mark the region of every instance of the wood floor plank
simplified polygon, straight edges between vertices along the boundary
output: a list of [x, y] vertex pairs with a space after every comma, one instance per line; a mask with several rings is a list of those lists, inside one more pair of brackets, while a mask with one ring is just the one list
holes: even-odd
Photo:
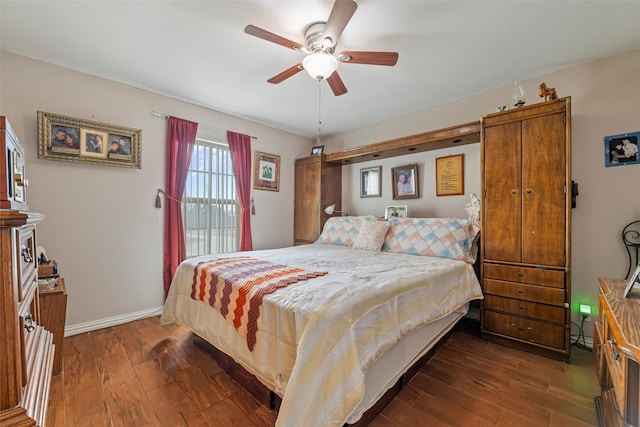
[[[482, 400], [475, 394], [467, 391], [465, 387], [451, 386], [423, 373], [420, 373], [411, 380], [410, 384], [424, 391], [424, 394], [443, 399], [449, 402], [453, 406], [463, 411], [469, 411], [478, 417], [489, 422], [494, 423], [498, 421], [500, 410], [500, 406], [493, 403]], [[418, 399], [424, 401], [423, 396]]]
[[46, 422], [48, 427], [65, 427], [64, 398], [64, 387], [63, 376], [60, 374], [53, 377], [51, 382], [49, 398], [49, 404], [47, 408]]
[[148, 392], [149, 400], [155, 411], [157, 419], [162, 427], [176, 427], [180, 426], [199, 427], [209, 425], [201, 415], [199, 410], [184, 393], [182, 389], [176, 383], [172, 383], [165, 386], [162, 386]]
[[[179, 325], [161, 325], [157, 316], [126, 324], [65, 338], [63, 358], [64, 371], [52, 384], [48, 414], [48, 427], [113, 427], [117, 426], [169, 427], [184, 426], [193, 427], [248, 426], [273, 427], [277, 416], [257, 401], [222, 370], [205, 350], [193, 343], [191, 331]], [[593, 396], [599, 392], [591, 352], [576, 348], [573, 352], [571, 365], [481, 340], [476, 322], [458, 326], [429, 361], [371, 423], [370, 427], [439, 426], [510, 426], [581, 427], [597, 425]]]

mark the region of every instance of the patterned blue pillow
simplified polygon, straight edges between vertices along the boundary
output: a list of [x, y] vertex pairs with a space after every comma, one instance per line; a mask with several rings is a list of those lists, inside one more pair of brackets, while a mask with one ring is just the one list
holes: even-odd
[[390, 220], [391, 225], [390, 230], [382, 247], [382, 251], [394, 252], [427, 256], [433, 256], [460, 260], [470, 263], [474, 263], [477, 253], [477, 248], [475, 244], [475, 240], [479, 230], [477, 226], [464, 219], [450, 218], [394, 218]]
[[362, 222], [368, 220], [367, 217], [342, 216], [340, 217], [330, 217], [325, 224], [321, 234], [315, 243], [320, 244], [329, 244], [347, 246], [351, 247], [357, 238], [359, 233]]

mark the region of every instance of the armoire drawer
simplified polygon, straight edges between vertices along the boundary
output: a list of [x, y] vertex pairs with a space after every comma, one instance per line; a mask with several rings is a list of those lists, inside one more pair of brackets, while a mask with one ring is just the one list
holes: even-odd
[[35, 226], [26, 226], [16, 229], [15, 234], [16, 243], [15, 248], [15, 256], [19, 267], [17, 280], [18, 284], [19, 294], [20, 301], [30, 298], [30, 294], [37, 286], [37, 271]]
[[563, 271], [526, 267], [494, 264], [487, 263], [483, 265], [483, 277], [493, 279], [508, 281], [560, 288], [564, 288], [565, 284], [565, 272]]
[[483, 328], [492, 332], [505, 335], [525, 341], [559, 349], [565, 349], [565, 333], [564, 326], [552, 324], [514, 316], [510, 316], [490, 311], [485, 311]]
[[541, 320], [558, 323], [564, 323], [565, 319], [565, 308], [553, 305], [541, 304], [523, 300], [508, 298], [486, 294], [483, 303], [485, 309], [499, 311], [514, 315], [530, 317]]
[[565, 299], [565, 291], [561, 289], [550, 288], [542, 286], [529, 285], [520, 283], [509, 282], [489, 279], [483, 280], [483, 290], [485, 295], [496, 295], [504, 297], [547, 304], [564, 307]]

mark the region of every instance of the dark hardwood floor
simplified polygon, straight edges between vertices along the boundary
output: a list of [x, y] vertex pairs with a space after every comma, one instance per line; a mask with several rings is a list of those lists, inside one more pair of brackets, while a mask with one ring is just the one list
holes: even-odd
[[[274, 426], [276, 416], [260, 405], [217, 366], [206, 352], [193, 344], [188, 329], [175, 325], [162, 327], [157, 316], [118, 326], [65, 338], [63, 354], [64, 372], [53, 379], [46, 427], [147, 426]], [[476, 322], [465, 321], [446, 340], [433, 357], [372, 423], [371, 427], [408, 426], [597, 426], [597, 418], [593, 397], [599, 392], [591, 352], [573, 347], [571, 365], [484, 341], [479, 336]]]

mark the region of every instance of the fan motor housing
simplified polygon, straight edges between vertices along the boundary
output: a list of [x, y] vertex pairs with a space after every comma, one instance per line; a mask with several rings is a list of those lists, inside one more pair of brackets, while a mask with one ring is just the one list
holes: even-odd
[[310, 25], [305, 32], [305, 48], [310, 52], [323, 51], [330, 54], [333, 54], [335, 45], [334, 41], [329, 38], [324, 38], [324, 30], [327, 22], [317, 22]]

